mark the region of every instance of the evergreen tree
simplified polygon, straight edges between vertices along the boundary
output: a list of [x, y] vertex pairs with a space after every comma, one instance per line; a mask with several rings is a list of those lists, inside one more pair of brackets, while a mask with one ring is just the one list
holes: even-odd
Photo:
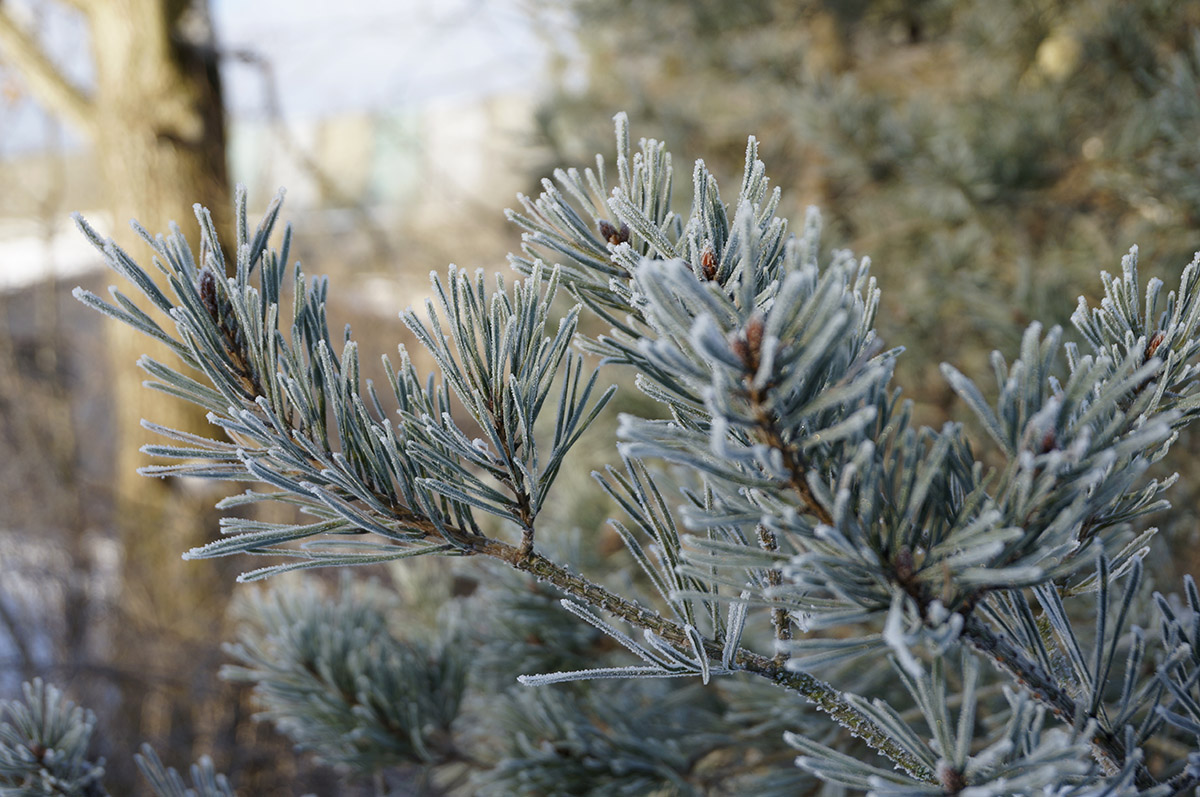
[[[672, 157], [653, 139], [633, 147], [624, 117], [618, 117], [616, 164], [560, 172], [510, 217], [526, 230], [524, 250], [510, 261], [526, 278], [511, 285], [451, 268], [424, 312], [402, 315], [438, 370], [420, 375], [403, 347], [383, 386], [361, 382], [358, 349], [348, 330], [337, 345], [323, 314], [328, 284], [288, 269], [291, 230], [271, 249], [278, 200], [252, 233], [240, 198], [231, 278], [206, 211], [198, 257], [180, 235], [144, 238], [170, 283], [170, 296], [125, 252], [80, 223], [110, 264], [175, 322], [164, 329], [115, 288], [112, 303], [80, 290], [80, 300], [167, 345], [195, 375], [142, 358], [152, 387], [206, 408], [224, 441], [148, 424], [170, 440], [145, 450], [181, 463], [143, 468], [144, 474], [258, 482], [222, 508], [277, 501], [301, 508], [306, 521], [286, 525], [227, 515], [220, 538], [184, 554], [192, 560], [251, 553], [276, 560], [242, 575], [243, 582], [315, 567], [362, 565], [440, 554], [480, 563], [479, 587], [432, 643], [395, 635], [404, 607], [300, 596], [259, 600], [229, 675], [254, 681], [276, 726], [329, 760], [372, 771], [387, 789], [385, 766], [424, 763], [427, 788], [503, 794], [802, 793], [835, 785], [877, 794], [1178, 794], [1200, 785], [1199, 592], [1189, 576], [1178, 598], [1155, 592], [1142, 564], [1155, 530], [1144, 523], [1173, 481], [1148, 473], [1200, 410], [1200, 255], [1182, 270], [1173, 289], [1139, 279], [1136, 249], [1103, 282], [1105, 297], [1095, 308], [1082, 298], [1072, 318], [1079, 340], [1033, 322], [1014, 359], [992, 355], [996, 388], [982, 388], [949, 364], [941, 372], [983, 431], [972, 441], [960, 424], [917, 428], [892, 379], [900, 349], [884, 349], [873, 328], [880, 295], [866, 260], [823, 247], [815, 211], [791, 234], [751, 139], [736, 199], [728, 205], [702, 161], [693, 167], [690, 211], [674, 211]], [[596, 476], [624, 515], [612, 522], [639, 573], [597, 581], [580, 574], [539, 521], [569, 451], [613, 396], [597, 374], [626, 368], [659, 413], [620, 416], [614, 463]], [[19, 702], [0, 736], [18, 788], [43, 775], [49, 755], [29, 761]], [[496, 704], [484, 705], [488, 672], [507, 657], [537, 667]], [[185, 794], [182, 782], [147, 752], [141, 762], [161, 793]], [[508, 578], [493, 567], [532, 576], [539, 583], [495, 597]], [[227, 788], [201, 764], [194, 773], [197, 794]], [[521, 628], [518, 617], [546, 617], [550, 591], [560, 595], [561, 616]], [[595, 337], [577, 331], [585, 313], [609, 328]], [[553, 299], [562, 291], [576, 304], [557, 316]], [[793, 765], [773, 747], [781, 737], [797, 754]]]

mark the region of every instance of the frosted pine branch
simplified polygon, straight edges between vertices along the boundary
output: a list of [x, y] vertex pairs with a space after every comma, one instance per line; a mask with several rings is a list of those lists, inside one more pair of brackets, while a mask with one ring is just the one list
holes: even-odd
[[[880, 294], [867, 260], [823, 248], [815, 212], [791, 235], [752, 138], [738, 195], [730, 207], [701, 161], [694, 166], [691, 210], [675, 210], [673, 163], [661, 142], [643, 141], [635, 152], [624, 117], [618, 117], [615, 184], [604, 168], [559, 171], [510, 218], [525, 229], [524, 248], [510, 262], [527, 278], [510, 286], [454, 269], [435, 283], [425, 320], [406, 310], [403, 320], [437, 363], [436, 374], [420, 375], [402, 347], [398, 361], [384, 357], [387, 385], [361, 384], [357, 344], [335, 345], [323, 314], [328, 284], [288, 269], [289, 229], [278, 252], [269, 247], [279, 202], [252, 236], [240, 194], [235, 263], [225, 265], [206, 213], [198, 261], [182, 237], [146, 238], [170, 284], [166, 293], [127, 255], [80, 223], [112, 265], [173, 321], [166, 330], [115, 289], [113, 304], [81, 291], [88, 304], [166, 343], [204, 382], [157, 362], [143, 361], [156, 388], [206, 407], [223, 440], [161, 430], [173, 442], [146, 449], [184, 464], [148, 467], [146, 473], [261, 482], [267, 488], [223, 501], [224, 506], [285, 500], [312, 518], [301, 525], [226, 518], [220, 539], [187, 553], [194, 559], [243, 553], [277, 558], [244, 580], [310, 567], [364, 564], [432, 554], [487, 557], [547, 582], [569, 596], [572, 613], [611, 636], [643, 663], [631, 667], [598, 666], [532, 678], [535, 684], [586, 677], [712, 675], [744, 670], [800, 694], [844, 729], [886, 758], [880, 768], [805, 735], [792, 735], [800, 767], [826, 780], [879, 793], [1169, 793], [1196, 785], [1200, 758], [1152, 766], [1143, 750], [1158, 739], [1192, 748], [1200, 719], [1194, 622], [1200, 602], [1189, 580], [1184, 605], [1146, 595], [1140, 562], [1154, 533], [1143, 525], [1173, 481], [1147, 475], [1200, 410], [1200, 258], [1183, 270], [1178, 288], [1164, 296], [1157, 280], [1142, 290], [1133, 251], [1095, 310], [1081, 304], [1073, 319], [1087, 350], [1035, 322], [1026, 331], [1017, 360], [994, 356], [995, 398], [948, 364], [942, 372], [987, 436], [973, 442], [959, 423], [917, 429], [891, 378], [900, 349], [885, 349], [873, 330]], [[620, 416], [616, 454], [623, 464], [597, 476], [625, 516], [613, 525], [653, 588], [649, 595], [621, 594], [545, 556], [538, 521], [568, 454], [614, 393], [598, 373], [632, 367], [640, 389], [662, 406], [660, 417]], [[589, 340], [577, 328], [586, 311], [611, 329]], [[552, 300], [564, 289], [577, 303], [563, 318], [553, 318]], [[974, 452], [981, 443], [994, 447], [1000, 468], [991, 472]], [[889, 685], [855, 676], [890, 661]], [[500, 532], [484, 532], [483, 514], [500, 521]], [[644, 632], [640, 641], [602, 615]], [[574, 345], [602, 361], [593, 371]]]

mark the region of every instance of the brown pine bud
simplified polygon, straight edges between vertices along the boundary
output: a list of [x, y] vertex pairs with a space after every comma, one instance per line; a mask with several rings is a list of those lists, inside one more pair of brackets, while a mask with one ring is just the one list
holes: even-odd
[[946, 794], [951, 795], [956, 795], [960, 793], [969, 786], [969, 782], [964, 773], [950, 767], [945, 761], [939, 764], [937, 775], [940, 782]]
[[746, 327], [746, 338], [748, 346], [755, 363], [755, 371], [757, 368], [757, 364], [759, 360], [765, 327], [765, 323], [762, 316], [756, 313], [748, 321]]
[[747, 322], [745, 328], [735, 335], [730, 344], [732, 349], [742, 362], [748, 375], [753, 375], [757, 373], [760, 363], [761, 349], [765, 326], [762, 316], [756, 313]]
[[601, 219], [598, 223], [598, 228], [601, 236], [610, 243], [616, 245], [627, 242], [630, 236], [630, 231], [627, 224], [622, 223], [619, 229], [607, 220]]
[[715, 280], [718, 272], [716, 255], [711, 246], [706, 246], [701, 255], [700, 261], [701, 267], [701, 273], [704, 278], [709, 281]]
[[217, 295], [216, 279], [211, 269], [206, 264], [200, 271], [198, 279], [198, 291], [201, 301], [212, 319], [219, 324], [222, 316]]
[[1144, 360], [1149, 361], [1155, 354], [1165, 338], [1165, 334], [1161, 331], [1157, 331], [1148, 341], [1144, 354]]
[[902, 546], [896, 553], [893, 559], [893, 565], [897, 581], [903, 585], [907, 585], [911, 583], [915, 573], [915, 564], [911, 549], [907, 546]]

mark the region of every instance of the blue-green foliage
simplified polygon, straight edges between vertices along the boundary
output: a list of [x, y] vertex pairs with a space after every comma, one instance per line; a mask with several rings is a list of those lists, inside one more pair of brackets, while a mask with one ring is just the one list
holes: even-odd
[[65, 699], [61, 691], [37, 679], [23, 685], [23, 699], [0, 702], [0, 793], [14, 797], [30, 797], [61, 794], [97, 797], [107, 794], [102, 785], [103, 761], [89, 758], [88, 749], [96, 720], [92, 713]]
[[[873, 329], [880, 296], [865, 259], [823, 248], [816, 212], [792, 235], [751, 140], [737, 199], [727, 206], [703, 162], [695, 164], [691, 210], [674, 211], [672, 159], [659, 141], [632, 145], [624, 117], [618, 117], [614, 184], [599, 158], [595, 169], [561, 171], [510, 217], [527, 231], [513, 265], [528, 278], [512, 288], [452, 269], [421, 317], [409, 310], [402, 317], [439, 367], [423, 379], [402, 348], [398, 368], [385, 358], [387, 397], [360, 383], [357, 347], [347, 334], [338, 357], [324, 318], [325, 282], [286, 276], [288, 232], [279, 253], [267, 248], [278, 202], [252, 237], [240, 199], [236, 261], [228, 278], [207, 213], [199, 263], [180, 236], [148, 240], [176, 298], [169, 298], [128, 256], [84, 227], [112, 264], [174, 321], [171, 334], [115, 290], [113, 305], [81, 291], [80, 299], [166, 343], [210, 384], [144, 359], [158, 389], [204, 405], [228, 441], [155, 428], [177, 441], [146, 451], [187, 461], [145, 472], [262, 482], [271, 492], [248, 492], [221, 505], [281, 501], [298, 506], [313, 521], [291, 525], [228, 517], [224, 538], [187, 553], [194, 559], [250, 552], [292, 559], [245, 575], [244, 579], [315, 566], [373, 563], [426, 554], [486, 557], [542, 578], [567, 595], [561, 605], [591, 628], [565, 635], [550, 624], [535, 640], [572, 649], [559, 663], [519, 644], [513, 654], [565, 669], [523, 677], [526, 684], [634, 677], [659, 679], [751, 673], [800, 695], [823, 712], [788, 715], [798, 768], [772, 782], [779, 790], [804, 788], [807, 776], [879, 794], [1171, 794], [1200, 785], [1200, 698], [1194, 649], [1199, 600], [1189, 580], [1185, 606], [1148, 596], [1141, 560], [1154, 531], [1143, 524], [1173, 480], [1148, 474], [1200, 408], [1200, 257], [1184, 268], [1175, 291], [1140, 283], [1133, 251], [1095, 310], [1082, 301], [1074, 319], [1081, 341], [1033, 322], [1014, 361], [994, 355], [996, 390], [981, 388], [949, 364], [942, 371], [981, 434], [958, 423], [919, 429], [892, 379], [900, 349], [883, 350]], [[232, 649], [244, 666], [229, 672], [258, 684], [270, 718], [304, 747], [362, 772], [410, 762], [480, 766], [451, 742], [469, 665], [453, 642], [428, 650], [393, 637], [377, 612], [299, 595], [258, 605], [259, 629]], [[651, 787], [692, 794], [708, 756], [749, 743], [745, 716], [656, 683], [616, 700], [568, 691], [515, 698], [512, 743], [494, 759], [488, 789], [637, 794]], [[613, 523], [651, 589], [591, 582], [543, 555], [537, 520], [571, 447], [612, 395], [569, 347], [575, 341], [605, 367], [635, 368], [638, 387], [661, 404], [662, 418], [620, 417], [614, 464], [598, 477], [626, 517]], [[597, 631], [641, 661], [632, 665], [588, 648]], [[611, 328], [588, 340], [576, 332], [583, 307]], [[555, 323], [551, 302], [561, 286], [579, 303]], [[690, 722], [703, 731], [685, 743], [666, 728]], [[489, 532], [476, 511], [503, 521]], [[1168, 762], [1146, 750], [1184, 751]], [[746, 776], [770, 780], [765, 763]]]
[[314, 751], [325, 762], [361, 773], [416, 763], [432, 764], [453, 756], [450, 727], [458, 714], [468, 676], [467, 652], [452, 640], [432, 645], [399, 638], [388, 626], [388, 617], [375, 600], [346, 589], [335, 599], [326, 599], [313, 589], [291, 589], [251, 597], [246, 612], [248, 620], [237, 642], [226, 649], [239, 664], [223, 668], [223, 678], [254, 684], [263, 711], [261, 715], [305, 751]]
[[206, 755], [190, 768], [192, 786], [187, 786], [181, 775], [173, 768], [166, 768], [154, 750], [148, 745], [143, 745], [140, 753], [135, 758], [139, 768], [157, 797], [234, 797], [234, 792], [225, 776], [215, 771], [212, 760]]
[[[142, 230], [177, 299], [175, 305], [123, 251], [101, 239], [81, 220], [81, 228], [178, 328], [174, 338], [115, 288], [113, 305], [81, 290], [80, 300], [167, 343], [183, 364], [206, 375], [207, 385], [146, 357], [140, 363], [154, 379], [149, 386], [200, 404], [230, 440], [218, 440], [151, 426], [177, 443], [145, 447], [152, 456], [188, 460], [187, 464], [146, 467], [146, 475], [256, 480], [276, 490], [270, 493], [251, 491], [222, 502], [222, 508], [273, 500], [296, 504], [314, 521], [306, 524], [277, 524], [231, 516], [222, 523], [225, 538], [187, 553], [193, 559], [247, 552], [297, 557], [301, 560], [243, 574], [245, 580], [312, 566], [368, 564], [425, 554], [463, 551], [482, 535], [471, 511], [474, 507], [527, 527], [533, 521], [569, 447], [612, 394], [611, 390], [593, 399], [594, 377], [583, 382], [581, 360], [566, 350], [574, 331], [573, 315], [563, 320], [553, 341], [542, 338], [557, 279], [537, 274], [508, 292], [488, 296], [482, 281], [451, 269], [447, 284], [434, 280], [450, 332], [432, 315], [429, 329], [411, 313], [405, 318], [443, 366], [442, 380], [421, 380], [402, 347], [398, 366], [383, 358], [400, 423], [392, 423], [374, 386], [360, 384], [357, 344], [347, 336], [338, 357], [325, 316], [326, 280], [306, 281], [299, 267], [289, 279], [286, 263], [291, 231], [285, 231], [281, 251], [266, 248], [283, 197], [278, 197], [251, 238], [241, 197], [235, 275], [228, 278], [209, 215], [198, 209], [205, 237], [199, 264], [181, 236], [153, 238]], [[563, 386], [555, 406], [554, 433], [547, 449], [541, 448], [533, 430], [551, 389], [560, 379]], [[472, 438], [454, 416], [459, 405], [487, 438]], [[290, 320], [284, 320], [287, 289], [291, 288]], [[450, 341], [469, 357], [454, 358]], [[368, 531], [375, 539], [346, 539]]]
[[[1073, 319], [1091, 352], [1031, 324], [1015, 363], [993, 358], [1000, 395], [994, 405], [961, 373], [947, 364], [943, 373], [997, 447], [1002, 464], [993, 470], [977, 459], [960, 424], [916, 430], [889, 383], [895, 351], [875, 352], [871, 327], [878, 296], [862, 264], [843, 252], [818, 267], [819, 226], [811, 216], [801, 237], [787, 239], [775, 220], [751, 141], [742, 193], [732, 211], [713, 224], [712, 190], [700, 191], [687, 224], [665, 214], [656, 221], [630, 200], [629, 180], [670, 185], [645, 164], [667, 162], [658, 143], [645, 141], [608, 205], [612, 221], [631, 231], [627, 239], [608, 242], [614, 264], [642, 257], [623, 286], [611, 280], [612, 294], [625, 297], [626, 322], [590, 348], [639, 369], [639, 386], [668, 407], [669, 421], [622, 418], [620, 451], [630, 460], [661, 459], [703, 474], [679, 514], [694, 534], [682, 547], [685, 566], [663, 565], [662, 580], [672, 571], [756, 596], [762, 605], [784, 606], [811, 632], [887, 618], [883, 633], [780, 643], [795, 656], [789, 666], [808, 669], [875, 651], [893, 652], [914, 698], [928, 711], [945, 711], [916, 678], [921, 669], [907, 647], [934, 642], [940, 653], [961, 641], [986, 649], [989, 634], [970, 621], [981, 603], [1010, 634], [1018, 619], [1006, 615], [1018, 587], [1033, 587], [1040, 600], [1099, 591], [1098, 617], [1108, 613], [1108, 586], [1137, 564], [1153, 531], [1132, 523], [1165, 504], [1158, 496], [1174, 481], [1148, 478], [1145, 471], [1166, 452], [1178, 429], [1196, 417], [1200, 262], [1193, 260], [1165, 301], [1157, 279], [1141, 294], [1135, 250], [1125, 260], [1121, 277], [1105, 277], [1106, 298], [1095, 311], [1082, 304]], [[1079, 752], [1077, 740], [1050, 753], [1022, 737], [1027, 754], [998, 767], [966, 760], [974, 728], [966, 727], [951, 760], [945, 740], [929, 750], [913, 736], [905, 746], [932, 770], [1003, 783], [1017, 775], [1072, 783], [1071, 771], [1050, 764]], [[559, 172], [564, 190], [548, 190], [515, 219], [530, 229], [517, 268], [531, 269], [539, 252], [571, 253], [550, 243], [571, 233], [561, 225], [569, 195], [584, 209], [596, 207], [602, 175]], [[1071, 693], [1078, 678], [1091, 695], [1080, 716], [1096, 716], [1102, 690], [1096, 670], [1125, 644], [1120, 632], [1105, 639], [1102, 625], [1094, 656], [1061, 683]], [[1063, 612], [1050, 610], [1066, 652], [1081, 647]], [[1134, 733], [1119, 771], [1132, 779], [1145, 733]], [[844, 778], [810, 760], [804, 765], [849, 785], [867, 786], [870, 773]], [[903, 739], [896, 717], [863, 704], [862, 708]], [[567, 267], [567, 287], [582, 298], [596, 280], [573, 283]], [[761, 578], [761, 569], [782, 563], [782, 583]], [[709, 599], [706, 590], [675, 589], [673, 598]], [[762, 552], [763, 527], [781, 549]], [[695, 184], [708, 187], [712, 181], [698, 164]], [[1103, 730], [1117, 740], [1126, 733], [1119, 725]], [[946, 728], [939, 717], [928, 716], [929, 728]], [[947, 675], [939, 671], [933, 681], [944, 691]], [[1156, 713], [1141, 703], [1139, 718]], [[628, 139], [618, 120], [618, 142]]]

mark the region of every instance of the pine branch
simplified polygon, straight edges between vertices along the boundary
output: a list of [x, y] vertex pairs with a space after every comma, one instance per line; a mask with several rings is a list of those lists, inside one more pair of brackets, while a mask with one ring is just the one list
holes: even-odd
[[[1139, 325], [1135, 304], [1128, 299], [1137, 295], [1136, 250], [1125, 259], [1123, 275], [1107, 284], [1110, 295], [1125, 298], [1123, 303], [1114, 302], [1104, 308], [1112, 328], [1120, 322], [1139, 335], [1125, 341], [1125, 372], [1115, 364], [1122, 362], [1114, 352], [1111, 363], [1098, 366], [1097, 394], [1109, 396], [1117, 417], [1108, 432], [1118, 441], [1145, 432], [1148, 443], [1168, 439], [1166, 423], [1156, 430], [1144, 421], [1158, 408], [1163, 393], [1161, 386], [1181, 379], [1175, 373], [1190, 374], [1187, 355], [1169, 360], [1166, 374], [1158, 372], [1163, 362], [1153, 358], [1169, 336], [1177, 346], [1191, 348], [1196, 314], [1184, 312], [1185, 302], [1196, 303], [1195, 294], [1185, 289], [1195, 281], [1196, 262], [1185, 270], [1180, 298], [1167, 331], [1151, 332]], [[962, 637], [1066, 723], [1094, 720], [1098, 726], [1092, 741], [1095, 757], [1111, 775], [1129, 763], [1129, 750], [1118, 734], [1108, 727], [1100, 713], [1077, 701], [1060, 683], [1030, 659], [1004, 635], [996, 633], [973, 613], [980, 602], [995, 586], [968, 590], [954, 611], [963, 618]], [[764, 408], [769, 391], [754, 387], [750, 377], [758, 371], [762, 323], [753, 316], [733, 347], [745, 368], [749, 399], [762, 441], [777, 452], [789, 475], [787, 485], [808, 509], [815, 504], [802, 464]], [[1011, 458], [1028, 443], [1045, 399], [1027, 410], [1029, 417], [1005, 430], [990, 409], [981, 407], [977, 391], [954, 370], [947, 368], [957, 391], [974, 406]], [[922, 620], [929, 621], [931, 607], [940, 599], [928, 582], [916, 579], [910, 550], [904, 546], [883, 563], [886, 577], [911, 597]], [[1035, 469], [1043, 482], [1044, 506], [1036, 503], [1024, 508], [1013, 524], [1023, 527], [1027, 540], [1040, 540], [1060, 518], [1047, 508], [1055, 490], [1079, 475], [1068, 470], [1062, 475]], [[1036, 324], [1025, 334], [1024, 365], [1035, 364], [1048, 372], [1047, 361], [1058, 347], [1058, 332], [1053, 331], [1039, 348]], [[1085, 305], [1076, 313], [1076, 323], [1090, 338], [1098, 351], [1103, 351], [1107, 341], [1094, 320], [1089, 325]], [[1092, 513], [1080, 517], [1077, 548], [1090, 540], [1103, 519]], [[1040, 431], [1039, 453], [1045, 454], [1059, 447], [1058, 436], [1075, 430]], [[1158, 785], [1143, 762], [1135, 765], [1135, 782], [1143, 789]], [[1076, 380], [1093, 374], [1086, 366], [1074, 368]], [[1174, 412], [1158, 410], [1173, 424], [1181, 421]], [[1012, 401], [1015, 390], [1007, 386], [1003, 401]], [[1150, 308], [1158, 288], [1152, 285], [1147, 303]], [[1040, 383], [1021, 374], [1029, 384], [1042, 391]], [[822, 522], [833, 526], [834, 518], [826, 511]], [[1143, 495], [1151, 494], [1158, 486], [1154, 482]], [[1091, 413], [1105, 404], [1098, 399]], [[1111, 512], [1111, 506], [1100, 503], [1098, 507]], [[998, 567], [1008, 562], [997, 559]]]
[[[776, 641], [780, 643], [789, 642], [792, 638], [791, 620], [787, 608], [772, 608], [771, 615]], [[761, 548], [770, 553], [778, 552], [778, 541], [774, 532], [760, 524], [756, 528], [756, 532]], [[781, 570], [774, 568], [769, 568], [766, 572], [766, 581], [769, 587], [779, 587], [783, 583]], [[786, 662], [789, 654], [781, 645], [777, 651], [775, 661], [780, 664]]]
[[[936, 783], [934, 773], [914, 758], [868, 717], [848, 702], [838, 690], [806, 673], [790, 671], [778, 661], [739, 647], [732, 659], [738, 668], [762, 677], [799, 694], [914, 778], [925, 782]], [[690, 648], [688, 635], [683, 627], [576, 574], [536, 553], [526, 555], [520, 548], [493, 539], [472, 542], [472, 551], [503, 561], [512, 567], [550, 583], [565, 593], [616, 616], [638, 628], [650, 631], [685, 652]], [[704, 646], [705, 653], [714, 660], [721, 660], [723, 653], [721, 646], [706, 640]]]
[[[282, 274], [277, 256], [265, 249], [278, 200], [253, 238], [245, 225], [244, 198], [240, 196], [236, 277], [223, 282], [210, 276], [224, 268], [191, 262], [190, 255], [143, 235], [172, 270], [172, 287], [180, 303], [174, 306], [130, 257], [82, 225], [110, 262], [174, 317], [187, 347], [174, 343], [186, 360], [201, 366], [221, 398], [210, 399], [178, 373], [157, 365], [152, 373], [190, 400], [214, 407], [210, 417], [236, 441], [233, 445], [159, 429], [197, 448], [150, 446], [149, 453], [180, 458], [206, 457], [220, 464], [189, 473], [218, 478], [255, 478], [274, 485], [322, 521], [312, 525], [283, 527], [230, 517], [226, 526], [239, 534], [190, 551], [188, 558], [204, 558], [244, 552], [302, 555], [306, 561], [257, 571], [242, 578], [325, 564], [355, 564], [429, 553], [488, 556], [551, 583], [569, 595], [654, 634], [682, 661], [699, 655], [699, 667], [723, 660], [800, 694], [917, 780], [932, 782], [933, 773], [834, 688], [808, 674], [788, 671], [780, 662], [739, 647], [733, 651], [569, 571], [532, 550], [535, 514], [524, 480], [536, 471], [536, 443], [528, 434], [574, 332], [573, 315], [561, 324], [553, 343], [532, 332], [549, 307], [556, 276], [545, 294], [537, 270], [511, 301], [500, 291], [488, 302], [482, 286], [452, 272], [449, 290], [434, 282], [452, 327], [444, 333], [436, 312], [431, 312], [429, 330], [408, 313], [404, 319], [435, 356], [449, 385], [472, 412], [501, 457], [490, 457], [482, 441], [468, 442], [453, 422], [443, 393], [421, 388], [407, 359], [403, 375], [391, 375], [408, 441], [405, 461], [374, 446], [403, 446], [394, 425], [369, 416], [358, 385], [357, 348], [349, 341], [339, 364], [329, 353], [323, 286], [304, 292], [298, 281], [292, 343], [263, 321], [278, 318], [278, 308], [261, 304], [279, 296]], [[607, 399], [608, 391], [585, 413], [594, 378], [580, 388], [578, 367], [567, 357], [554, 456], [558, 460]], [[302, 553], [277, 546], [296, 539], [368, 531], [384, 539], [378, 543], [326, 543], [357, 546], [370, 554], [317, 555], [311, 547]], [[509, 518], [522, 528], [519, 547], [483, 535], [469, 517], [472, 506]], [[163, 331], [85, 292], [77, 292], [82, 300], [158, 338]], [[513, 495], [504, 497], [464, 470], [462, 456], [489, 469]], [[537, 389], [522, 399], [520, 382], [500, 371], [507, 356], [527, 370]], [[206, 213], [201, 212], [204, 261], [216, 259], [219, 248]], [[435, 490], [456, 503], [442, 509], [415, 489]], [[430, 468], [435, 465], [474, 480], [459, 487]], [[517, 328], [538, 355], [524, 354], [513, 338], [500, 338]], [[393, 471], [375, 473], [371, 457], [385, 457]], [[145, 469], [151, 476], [183, 472], [174, 467]], [[249, 286], [250, 272], [258, 267], [262, 290]], [[270, 391], [273, 384], [287, 385], [286, 396]], [[300, 375], [315, 383], [307, 390], [297, 382]], [[518, 458], [517, 425], [525, 433]], [[270, 380], [268, 362], [281, 372]], [[218, 413], [222, 398], [232, 405]]]
[[140, 753], [134, 755], [136, 763], [156, 797], [236, 797], [225, 775], [216, 772], [211, 758], [204, 756], [190, 767], [191, 784], [190, 788], [185, 782], [182, 775], [175, 768], [169, 768], [164, 765], [154, 749], [148, 744], [142, 744]]
[[[872, 327], [879, 297], [868, 262], [837, 251], [826, 269], [819, 264], [819, 220], [811, 213], [802, 236], [788, 237], [751, 140], [741, 195], [732, 218], [702, 164], [696, 165], [696, 199], [687, 224], [669, 210], [670, 160], [656, 141], [631, 156], [623, 120], [618, 119], [618, 185], [604, 214], [604, 170], [558, 177], [581, 207], [572, 207], [552, 184], [519, 221], [529, 227], [525, 282], [495, 290], [452, 267], [447, 283], [436, 278], [426, 320], [401, 316], [435, 360], [442, 379], [421, 379], [403, 349], [399, 369], [383, 358], [399, 421], [360, 379], [357, 346], [349, 337], [337, 356], [325, 319], [326, 283], [296, 275], [291, 324], [279, 318], [287, 258], [266, 248], [278, 204], [251, 237], [240, 196], [236, 276], [224, 281], [214, 232], [204, 213], [201, 264], [180, 237], [148, 240], [171, 279], [172, 300], [124, 253], [85, 228], [112, 265], [174, 319], [179, 336], [169, 335], [118, 292], [115, 306], [81, 291], [84, 302], [167, 343], [210, 384], [146, 361], [158, 388], [206, 407], [233, 444], [160, 429], [178, 443], [146, 449], [186, 463], [145, 472], [260, 481], [279, 490], [229, 498], [223, 506], [266, 500], [294, 503], [316, 519], [302, 526], [225, 518], [226, 537], [189, 552], [190, 559], [245, 553], [290, 556], [293, 562], [244, 574], [246, 580], [300, 568], [371, 563], [427, 554], [485, 556], [554, 586], [569, 611], [644, 660], [632, 667], [594, 667], [522, 678], [534, 684], [593, 678], [702, 676], [744, 670], [800, 694], [907, 774], [870, 767], [814, 740], [793, 736], [801, 767], [843, 785], [1003, 789], [1006, 783], [1081, 784], [1099, 778], [1113, 788], [1165, 793], [1145, 765], [1141, 745], [1155, 732], [1200, 733], [1200, 703], [1189, 693], [1200, 678], [1179, 651], [1200, 650], [1191, 625], [1200, 614], [1200, 593], [1188, 582], [1189, 615], [1179, 619], [1160, 597], [1165, 657], [1149, 683], [1139, 676], [1145, 644], [1134, 626], [1120, 705], [1110, 712], [1104, 696], [1151, 530], [1129, 535], [1130, 522], [1156, 509], [1170, 481], [1142, 478], [1186, 423], [1200, 416], [1200, 255], [1161, 307], [1152, 282], [1140, 317], [1135, 255], [1118, 278], [1105, 277], [1106, 302], [1075, 321], [1096, 352], [1084, 357], [1054, 329], [1030, 324], [1014, 364], [993, 358], [1001, 393], [994, 408], [970, 379], [946, 365], [946, 378], [1010, 461], [1000, 473], [987, 475], [958, 424], [917, 429], [890, 383], [896, 350], [881, 353]], [[586, 348], [639, 369], [639, 387], [668, 408], [670, 421], [621, 415], [618, 449], [627, 473], [609, 469], [600, 482], [634, 522], [612, 523], [672, 613], [670, 618], [570, 571], [533, 548], [537, 518], [565, 456], [610, 397], [573, 353], [578, 305], [551, 332], [549, 312], [560, 278], [576, 299], [606, 319], [627, 318]], [[887, 655], [934, 737], [931, 741], [888, 702], [837, 690], [813, 669]], [[970, 646], [1023, 688], [1005, 691], [1007, 725], [977, 739], [978, 659]], [[1095, 649], [1086, 655], [1061, 599], [1090, 589], [1098, 592]], [[663, 459], [697, 474], [676, 514], [645, 463]], [[768, 609], [777, 645], [774, 659], [740, 646], [750, 609]], [[794, 620], [812, 632], [884, 621], [880, 633], [789, 638]], [[960, 718], [952, 723], [947, 691], [960, 688], [944, 660], [955, 647], [963, 651]], [[518, 545], [484, 534], [477, 510], [518, 527]], [[550, 447], [533, 432], [555, 384], [560, 384]], [[1111, 580], [1132, 571], [1114, 628], [1106, 626]], [[1013, 618], [975, 612], [989, 598], [1013, 600]], [[535, 257], [541, 245], [573, 260], [552, 270]], [[1073, 732], [1042, 740], [1041, 721], [1051, 715]], [[644, 645], [604, 618], [604, 612], [644, 632]], [[1024, 589], [1042, 603], [1046, 627], [1033, 617]], [[1070, 366], [1065, 385], [1054, 376], [1060, 349]]]
[[1194, 789], [1200, 785], [1200, 775], [1192, 772], [1188, 770], [1184, 770], [1172, 778], [1165, 784], [1171, 791], [1170, 793], [1174, 795], [1183, 795], [1194, 793]]
[[0, 4], [0, 55], [19, 71], [36, 98], [53, 113], [58, 115], [84, 135], [91, 136], [95, 133], [95, 112], [93, 102], [84, 92], [68, 80], [59, 68], [53, 63], [30, 33], [22, 28]]
[[[1040, 666], [1033, 662], [1005, 635], [994, 631], [977, 616], [965, 616], [963, 636], [977, 650], [989, 659], [1000, 670], [1007, 673], [1027, 692], [1050, 709], [1064, 723], [1072, 724], [1080, 719], [1097, 721], [1097, 729], [1091, 740], [1095, 757], [1110, 774], [1119, 771], [1128, 761], [1128, 752], [1123, 741], [1103, 723], [1103, 718], [1089, 711], [1080, 704]], [[1141, 789], [1151, 788], [1158, 785], [1143, 763], [1137, 767], [1136, 784]]]
[[0, 700], [0, 792], [7, 794], [66, 794], [84, 797], [108, 797], [102, 782], [104, 772], [103, 759], [93, 760], [87, 754], [96, 721], [94, 714], [66, 699], [61, 691], [38, 678], [22, 685], [22, 699]]

